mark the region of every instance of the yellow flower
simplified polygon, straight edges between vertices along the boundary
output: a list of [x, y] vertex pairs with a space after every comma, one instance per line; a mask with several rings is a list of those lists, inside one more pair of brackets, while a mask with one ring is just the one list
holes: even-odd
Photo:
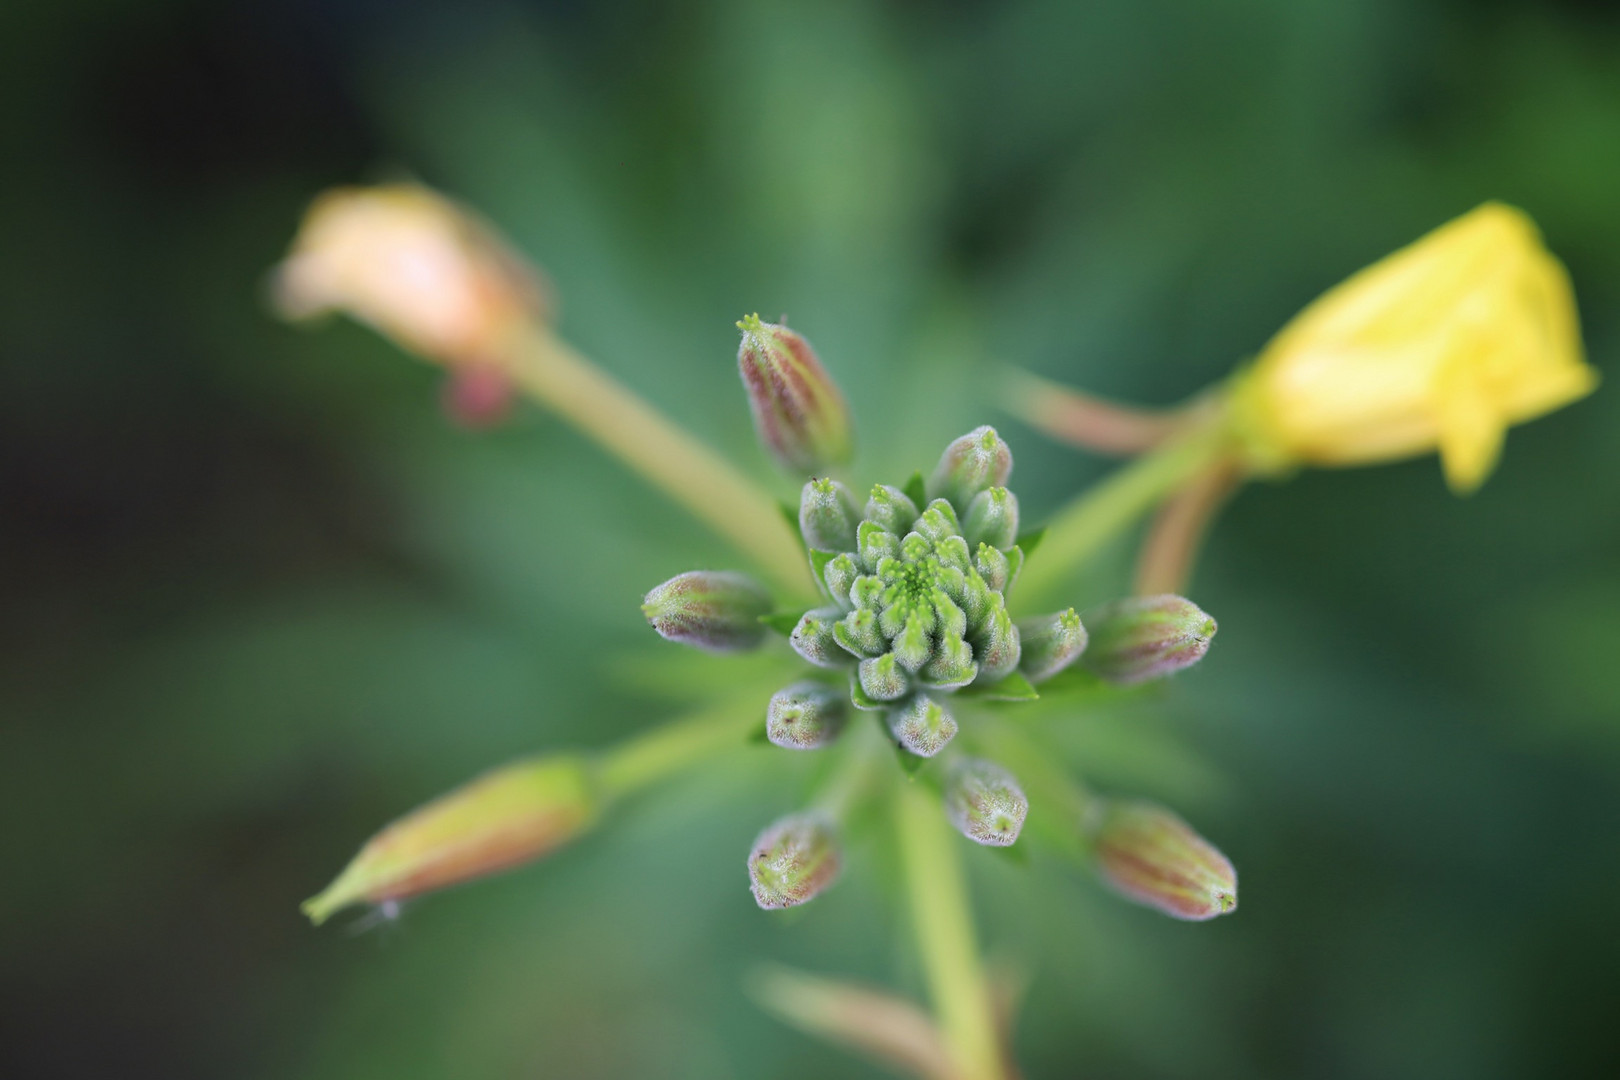
[[1488, 202], [1360, 272], [1316, 300], [1280, 331], [1233, 387], [1233, 417], [1254, 468], [1263, 472], [1298, 464], [1353, 465], [1407, 457], [1438, 449], [1449, 485], [1460, 494], [1475, 489], [1494, 467], [1506, 428], [1575, 401], [1595, 389], [1599, 376], [1584, 362], [1574, 301], [1566, 270], [1542, 244], [1534, 223], [1518, 209]]
[[274, 276], [274, 299], [284, 317], [302, 320], [335, 311], [346, 312], [396, 340], [401, 346], [442, 363], [498, 363], [505, 338], [525, 322], [544, 314], [543, 288], [535, 272], [498, 241], [483, 223], [452, 202], [421, 186], [402, 184], [376, 187], [335, 189], [320, 196], [309, 209], [291, 251]]

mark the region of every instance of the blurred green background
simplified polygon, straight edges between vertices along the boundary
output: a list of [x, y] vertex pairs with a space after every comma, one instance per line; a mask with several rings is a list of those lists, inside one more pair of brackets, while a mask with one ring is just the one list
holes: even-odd
[[[909, 473], [974, 422], [997, 422], [1014, 446], [1026, 514], [1038, 518], [1111, 467], [984, 410], [989, 373], [1007, 361], [1110, 395], [1168, 404], [1219, 378], [1312, 296], [1365, 263], [1489, 197], [1525, 206], [1572, 269], [1593, 362], [1611, 368], [1620, 330], [1620, 9], [1609, 3], [1299, 0], [625, 4], [321, 0], [22, 3], [0, 6], [1, 220], [0, 603], [0, 1072], [15, 1077], [788, 1078], [879, 1075], [761, 1014], [741, 988], [761, 959], [921, 991], [880, 852], [857, 851], [840, 887], [788, 918], [762, 915], [746, 892], [741, 858], [759, 825], [791, 807], [806, 766], [765, 749], [650, 792], [586, 841], [539, 866], [415, 904], [395, 926], [311, 929], [296, 910], [382, 822], [495, 763], [550, 746], [600, 745], [680, 711], [654, 684], [671, 666], [636, 611], [642, 591], [676, 571], [732, 560], [711, 538], [562, 425], [532, 410], [491, 435], [458, 431], [437, 412], [438, 373], [351, 324], [294, 331], [267, 316], [262, 286], [308, 199], [327, 184], [414, 175], [478, 206], [553, 276], [570, 339], [785, 494], [755, 448], [734, 366], [736, 317], [787, 312], [857, 402], [864, 479]], [[1211, 925], [1181, 925], [1111, 898], [1075, 867], [967, 852], [989, 947], [1030, 977], [1017, 1045], [1030, 1077], [1462, 1078], [1619, 1076], [1620, 619], [1620, 398], [1613, 389], [1511, 435], [1502, 469], [1475, 498], [1451, 498], [1432, 459], [1250, 488], [1217, 525], [1193, 596], [1222, 622], [1211, 657], [1156, 698], [1071, 719], [1072, 760], [1097, 786], [1169, 800], [1235, 859], [1243, 909]], [[1126, 587], [1124, 545], [1074, 591], [1087, 604]]]

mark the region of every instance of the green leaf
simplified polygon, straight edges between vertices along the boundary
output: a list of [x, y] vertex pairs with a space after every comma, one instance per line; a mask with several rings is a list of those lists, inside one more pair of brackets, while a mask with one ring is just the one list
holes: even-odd
[[1015, 671], [1000, 680], [987, 685], [972, 684], [957, 692], [962, 695], [990, 701], [1034, 701], [1041, 695], [1021, 672]]
[[[869, 697], [861, 686], [856, 676], [852, 674], [850, 684], [851, 701], [856, 708], [868, 711], [885, 712], [890, 706], [886, 703], [877, 701]], [[887, 736], [887, 729], [885, 725], [884, 730]]]
[[1099, 696], [1117, 696], [1127, 692], [1106, 683], [1095, 675], [1076, 664], [1044, 681], [1041, 685], [1041, 692], [1048, 696], [1075, 694], [1087, 694]]
[[789, 636], [803, 617], [804, 612], [777, 612], [761, 616], [759, 621], [772, 630], [784, 636]]
[[921, 510], [927, 506], [928, 502], [926, 494], [926, 483], [921, 470], [913, 473], [902, 489], [905, 495]]
[[[1043, 539], [1047, 531], [1047, 527], [1043, 526], [1030, 530], [1017, 537], [1016, 546], [1022, 549], [1026, 558], [1032, 555]], [[795, 518], [795, 528], [798, 526]]]

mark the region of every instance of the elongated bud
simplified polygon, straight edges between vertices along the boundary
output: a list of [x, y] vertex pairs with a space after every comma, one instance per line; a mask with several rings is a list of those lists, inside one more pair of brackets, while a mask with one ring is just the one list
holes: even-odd
[[765, 323], [754, 313], [736, 323], [743, 334], [737, 360], [760, 440], [784, 467], [802, 474], [819, 472], [848, 461], [852, 450], [852, 424], [845, 400], [805, 339], [785, 326]]
[[958, 731], [958, 725], [951, 713], [939, 702], [925, 694], [917, 694], [901, 707], [891, 710], [888, 717], [890, 731], [901, 746], [919, 757], [931, 757], [942, 751]]
[[1074, 608], [1052, 615], [1045, 615], [1018, 621], [1020, 641], [1020, 669], [1031, 682], [1038, 683], [1059, 673], [1080, 657], [1087, 647], [1088, 639], [1087, 632]]
[[1168, 809], [1148, 802], [1114, 802], [1106, 804], [1091, 823], [1099, 869], [1104, 879], [1124, 896], [1178, 919], [1203, 921], [1237, 909], [1237, 876], [1229, 860]]
[[802, 489], [799, 520], [802, 535], [809, 548], [822, 551], [843, 552], [854, 550], [856, 544], [856, 528], [861, 519], [849, 491], [837, 480], [818, 478], [807, 482]]
[[778, 909], [798, 905], [813, 898], [834, 882], [842, 865], [836, 831], [829, 820], [817, 814], [798, 814], [781, 819], [765, 829], [755, 841], [748, 859], [748, 869], [754, 899], [762, 909]]
[[575, 757], [559, 757], [522, 762], [497, 769], [397, 820], [372, 839], [324, 892], [304, 903], [303, 910], [317, 926], [340, 909], [356, 903], [380, 903], [402, 900], [516, 866], [539, 857], [571, 840], [589, 825], [598, 811], [586, 761]]
[[730, 571], [693, 571], [678, 575], [654, 588], [645, 597], [642, 609], [650, 624], [666, 639], [720, 653], [753, 649], [762, 642], [765, 628], [759, 620], [771, 611], [772, 601], [765, 589], [744, 573]]
[[1190, 601], [1177, 595], [1130, 598], [1107, 604], [1088, 615], [1086, 622], [1090, 639], [1082, 663], [1088, 670], [1113, 683], [1132, 684], [1165, 676], [1195, 663], [1204, 656], [1217, 629], [1216, 621]]
[[791, 749], [813, 749], [826, 745], [834, 740], [843, 728], [849, 707], [848, 693], [811, 681], [801, 681], [779, 691], [771, 698], [767, 713], [767, 737], [772, 744]]
[[1021, 644], [1019, 630], [1006, 611], [1002, 597], [998, 594], [992, 594], [990, 612], [981, 631], [972, 640], [974, 655], [978, 662], [980, 678], [988, 682], [1002, 678], [1018, 667], [1021, 655]]
[[944, 805], [949, 820], [963, 835], [981, 844], [991, 846], [1008, 846], [1016, 841], [1028, 811], [1028, 800], [1013, 776], [998, 764], [981, 759], [962, 759], [952, 765], [945, 782]]
[[1018, 499], [1004, 487], [992, 487], [976, 495], [969, 507], [964, 521], [963, 534], [971, 547], [982, 543], [1001, 550], [1012, 548], [1017, 539], [1019, 523]]
[[289, 255], [275, 273], [273, 298], [284, 317], [301, 320], [339, 310], [367, 323], [418, 354], [446, 364], [495, 362], [510, 336], [528, 322], [544, 318], [546, 305], [541, 279], [476, 216], [428, 188], [403, 184], [377, 187], [335, 189], [320, 196], [310, 207]]
[[982, 426], [952, 442], [946, 449], [927, 486], [930, 498], [946, 498], [964, 513], [970, 507], [975, 496], [991, 487], [1004, 486], [1012, 468], [1011, 450], [991, 426]]

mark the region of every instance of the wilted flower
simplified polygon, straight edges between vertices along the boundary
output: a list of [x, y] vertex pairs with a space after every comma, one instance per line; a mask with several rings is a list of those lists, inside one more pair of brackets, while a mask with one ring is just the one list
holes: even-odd
[[1216, 621], [1187, 599], [1174, 595], [1128, 598], [1107, 604], [1087, 614], [1089, 640], [1081, 664], [1101, 678], [1120, 684], [1132, 684], [1168, 675], [1197, 662], [1204, 656], [1217, 629]]
[[810, 900], [834, 882], [841, 867], [839, 847], [835, 831], [830, 821], [816, 814], [799, 814], [784, 818], [772, 824], [756, 839], [748, 859], [748, 868], [753, 895], [760, 908], [773, 909], [795, 906]]
[[769, 594], [748, 575], [732, 571], [691, 571], [677, 576], [657, 586], [646, 595], [642, 609], [649, 622], [664, 638], [713, 652], [731, 652], [755, 648], [766, 632], [759, 619], [771, 611], [772, 603]]
[[523, 325], [545, 314], [544, 292], [536, 274], [473, 215], [446, 198], [418, 185], [400, 184], [376, 187], [336, 189], [321, 196], [309, 209], [291, 252], [275, 273], [274, 298], [283, 315], [299, 320], [335, 311], [347, 312], [421, 355], [445, 363], [496, 363], [506, 340]]
[[1102, 807], [1091, 824], [1099, 870], [1106, 881], [1125, 896], [1176, 918], [1201, 922], [1237, 909], [1237, 876], [1229, 860], [1168, 809], [1146, 802], [1111, 802]]
[[519, 865], [554, 850], [583, 831], [595, 817], [597, 805], [588, 764], [574, 757], [552, 757], [505, 766], [453, 791], [399, 819], [370, 840], [329, 887], [303, 905], [303, 910], [317, 925], [342, 908], [358, 902], [381, 903], [405, 899]]
[[736, 323], [743, 334], [738, 355], [739, 370], [746, 390], [760, 440], [782, 465], [801, 474], [819, 472], [848, 461], [852, 451], [852, 425], [845, 399], [805, 339], [784, 325], [765, 323], [754, 313]]
[[1298, 464], [1352, 465], [1411, 456], [1438, 448], [1449, 484], [1461, 493], [1479, 486], [1496, 462], [1506, 427], [1552, 411], [1591, 392], [1598, 377], [1584, 362], [1571, 286], [1560, 262], [1546, 250], [1532, 221], [1518, 209], [1489, 202], [1351, 277], [1308, 306], [1270, 342], [1234, 388], [1234, 419], [1255, 468], [1268, 469]]

